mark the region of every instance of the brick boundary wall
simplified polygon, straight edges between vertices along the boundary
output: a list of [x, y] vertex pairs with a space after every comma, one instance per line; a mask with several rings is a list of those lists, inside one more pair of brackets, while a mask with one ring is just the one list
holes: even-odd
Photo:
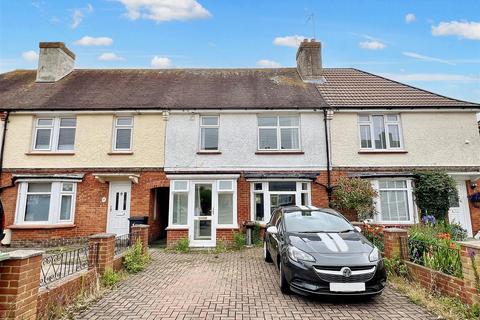
[[472, 264], [472, 255], [474, 258], [477, 274], [480, 273], [480, 241], [459, 242], [460, 246], [460, 254], [462, 267], [463, 279], [448, 275], [443, 273], [414, 263], [409, 261], [407, 242], [408, 230], [395, 228], [393, 229], [384, 229], [384, 244], [385, 248], [384, 253], [386, 258], [390, 258], [398, 257], [403, 260], [407, 268], [410, 279], [429, 290], [446, 295], [459, 298], [464, 302], [468, 304], [480, 303], [480, 282], [476, 275], [474, 266]]
[[131, 231], [132, 239], [132, 243], [135, 244], [139, 240], [142, 244], [142, 252], [147, 254], [148, 250], [149, 232], [149, 225], [138, 224], [132, 226]]

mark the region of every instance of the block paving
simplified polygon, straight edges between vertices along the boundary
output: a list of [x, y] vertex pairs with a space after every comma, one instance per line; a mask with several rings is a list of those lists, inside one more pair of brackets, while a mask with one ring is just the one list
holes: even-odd
[[335, 320], [376, 319], [438, 319], [434, 315], [409, 301], [406, 297], [388, 287], [381, 296], [369, 301], [355, 300], [336, 297], [331, 299], [306, 297], [293, 294], [285, 295], [280, 292], [276, 267], [263, 261], [261, 249], [255, 248], [241, 251], [216, 254], [195, 252], [187, 254], [179, 254], [159, 249], [150, 249], [153, 260], [145, 271], [130, 277], [88, 309], [76, 315], [76, 319], [223, 319], [316, 319]]

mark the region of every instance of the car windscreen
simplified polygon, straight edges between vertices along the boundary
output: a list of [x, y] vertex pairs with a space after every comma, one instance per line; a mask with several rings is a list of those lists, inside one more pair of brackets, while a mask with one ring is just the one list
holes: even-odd
[[285, 223], [286, 231], [291, 232], [342, 232], [353, 229], [352, 225], [342, 217], [334, 213], [322, 211], [299, 211], [285, 212]]

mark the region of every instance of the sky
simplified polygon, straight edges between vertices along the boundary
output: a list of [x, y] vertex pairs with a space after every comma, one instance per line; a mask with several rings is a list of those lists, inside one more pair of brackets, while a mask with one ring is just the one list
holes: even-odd
[[0, 0], [0, 73], [16, 69], [36, 69], [38, 55], [38, 42], [43, 41], [62, 41], [75, 53], [77, 68], [231, 68], [295, 66], [295, 55], [298, 44], [303, 38], [315, 38], [322, 42], [323, 67], [352, 67], [374, 73], [454, 98], [480, 103], [480, 0], [449, 1], [445, 0], [335, 0], [133, 0], [78, 0], [72, 1], [50, 0]]

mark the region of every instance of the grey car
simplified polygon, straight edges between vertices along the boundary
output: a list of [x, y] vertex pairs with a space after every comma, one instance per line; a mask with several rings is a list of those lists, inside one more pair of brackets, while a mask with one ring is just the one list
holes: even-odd
[[358, 227], [355, 227], [337, 211], [327, 208], [319, 208], [311, 206], [291, 206], [278, 208], [272, 213], [272, 217], [266, 227], [264, 242], [264, 259], [268, 262], [274, 262], [279, 270], [279, 283], [282, 292], [286, 293], [291, 291], [302, 294], [370, 296], [380, 295], [386, 284], [386, 273], [382, 257], [378, 249], [363, 236]]

